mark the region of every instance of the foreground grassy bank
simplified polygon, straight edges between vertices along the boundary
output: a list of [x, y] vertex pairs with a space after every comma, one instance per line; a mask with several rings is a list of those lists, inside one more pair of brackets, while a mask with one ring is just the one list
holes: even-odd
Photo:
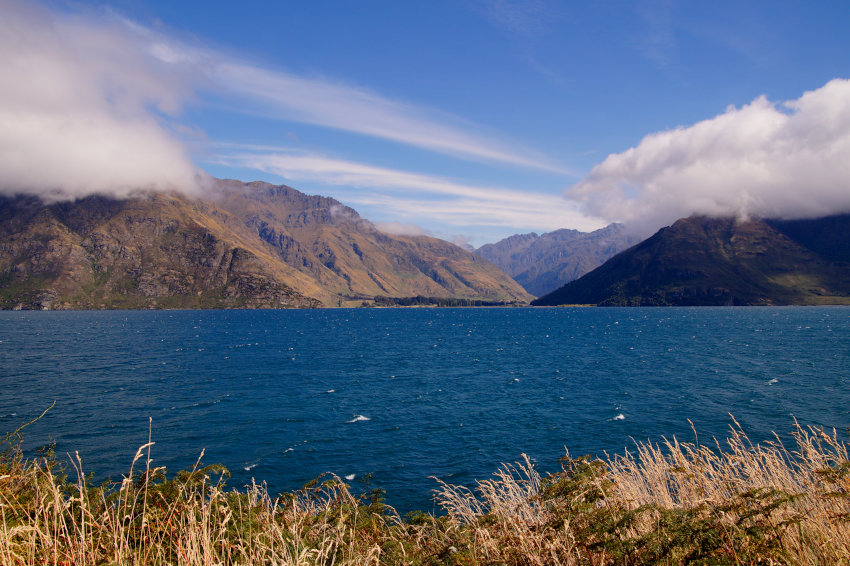
[[846, 445], [824, 430], [795, 428], [793, 447], [777, 441], [755, 446], [736, 425], [724, 443], [639, 443], [632, 452], [604, 459], [564, 458], [561, 472], [541, 478], [528, 460], [504, 466], [473, 491], [437, 481], [435, 497], [445, 515], [414, 513], [402, 518], [382, 502], [378, 490], [357, 498], [337, 477], [323, 478], [297, 492], [272, 497], [261, 484], [234, 490], [224, 488], [222, 468], [201, 466], [166, 477], [164, 469], [150, 467], [150, 444], [142, 446], [122, 483], [91, 486], [77, 457], [65, 470], [50, 453], [30, 460], [21, 453], [19, 430], [4, 439], [0, 459], [0, 564], [9, 565], [303, 564], [522, 565], [589, 564], [850, 564], [850, 463]]

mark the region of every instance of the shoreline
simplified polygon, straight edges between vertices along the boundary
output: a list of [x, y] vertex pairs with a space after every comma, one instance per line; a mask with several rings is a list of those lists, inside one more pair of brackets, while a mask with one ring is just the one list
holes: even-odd
[[529, 459], [501, 466], [490, 479], [479, 480], [474, 490], [440, 481], [435, 497], [442, 513], [410, 512], [403, 518], [384, 503], [384, 492], [374, 488], [357, 497], [338, 476], [322, 476], [295, 491], [272, 496], [261, 483], [238, 490], [226, 487], [227, 470], [218, 465], [203, 465], [200, 458], [191, 469], [168, 474], [150, 461], [151, 441], [140, 447], [123, 481], [91, 486], [78, 456], [66, 470], [51, 452], [29, 460], [21, 453], [22, 427], [5, 436], [0, 447], [0, 554], [6, 564], [32, 565], [51, 562], [79, 564], [261, 563], [338, 564], [470, 564], [495, 563], [532, 564], [558, 562], [568, 564], [683, 564], [698, 560], [717, 562], [841, 563], [850, 557], [850, 463], [847, 445], [824, 429], [796, 427], [791, 433], [797, 445], [787, 448], [777, 441], [754, 445], [738, 425], [724, 442], [713, 447], [674, 439], [656, 443], [637, 443], [634, 451], [603, 458], [563, 458], [561, 471], [541, 477]]

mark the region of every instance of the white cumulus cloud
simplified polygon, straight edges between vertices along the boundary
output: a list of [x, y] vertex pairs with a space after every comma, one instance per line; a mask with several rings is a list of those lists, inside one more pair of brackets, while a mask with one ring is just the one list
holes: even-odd
[[146, 54], [143, 48], [118, 25], [51, 13], [34, 5], [5, 0], [0, 2], [0, 153], [0, 192], [41, 194], [57, 199], [98, 192], [122, 196], [139, 189], [194, 189], [195, 171], [182, 143], [172, 134], [166, 117], [178, 111], [186, 93], [180, 80]]
[[122, 196], [139, 189], [196, 190], [197, 169], [190, 159], [185, 131], [202, 140], [204, 134], [177, 121], [182, 106], [210, 100], [231, 112], [257, 114], [276, 120], [305, 123], [382, 139], [467, 160], [491, 162], [564, 173], [563, 169], [535, 152], [508, 141], [498, 141], [492, 132], [441, 112], [328, 79], [300, 76], [277, 69], [263, 68], [222, 52], [181, 41], [173, 34], [159, 32], [108, 12], [66, 4], [65, 11], [22, 0], [0, 0], [0, 193], [36, 193], [51, 198], [65, 198], [98, 192]]
[[835, 79], [818, 89], [804, 93], [800, 98], [778, 104], [761, 97], [740, 108], [730, 107], [722, 114], [694, 125], [648, 135], [636, 146], [622, 153], [610, 155], [581, 181], [566, 191], [567, 197], [582, 202], [587, 212], [611, 220], [626, 222], [647, 233], [691, 214], [793, 218], [813, 217], [850, 211], [850, 80]]

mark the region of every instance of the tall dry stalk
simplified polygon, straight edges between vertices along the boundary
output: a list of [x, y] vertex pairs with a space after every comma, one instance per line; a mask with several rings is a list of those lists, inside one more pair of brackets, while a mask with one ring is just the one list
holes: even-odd
[[0, 448], [0, 562], [5, 566], [110, 564], [116, 566], [192, 565], [442, 565], [634, 565], [703, 563], [850, 564], [850, 462], [846, 445], [832, 432], [796, 426], [790, 448], [779, 440], [754, 445], [735, 422], [728, 439], [708, 445], [674, 439], [636, 444], [633, 451], [605, 459], [565, 458], [562, 472], [541, 477], [528, 458], [500, 468], [491, 479], [480, 481], [474, 490], [439, 482], [435, 498], [445, 515], [413, 514], [405, 522], [374, 492], [357, 498], [336, 476], [323, 477], [300, 490], [273, 498], [264, 486], [253, 483], [240, 490], [226, 489], [224, 469], [200, 464], [168, 478], [163, 468], [151, 466], [152, 440], [140, 447], [121, 483], [91, 486], [78, 455], [70, 461], [71, 480], [50, 453], [28, 460], [20, 450], [19, 430], [4, 439]]
[[635, 452], [613, 457], [607, 462], [616, 495], [634, 506], [653, 505], [669, 508], [692, 508], [707, 504], [717, 507], [741, 494], [779, 492], [790, 496], [788, 503], [774, 513], [774, 523], [793, 522], [797, 527], [784, 529], [781, 545], [801, 564], [846, 563], [850, 558], [850, 479], [847, 445], [839, 440], [834, 430], [829, 434], [818, 428], [802, 428], [797, 422], [791, 435], [796, 445], [789, 450], [778, 437], [763, 444], [753, 444], [736, 421], [724, 446], [715, 440], [714, 447], [666, 439], [662, 444], [638, 443]]

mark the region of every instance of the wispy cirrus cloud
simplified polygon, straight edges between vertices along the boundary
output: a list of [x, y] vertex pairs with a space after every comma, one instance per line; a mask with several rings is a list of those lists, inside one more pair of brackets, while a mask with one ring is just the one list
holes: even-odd
[[850, 79], [835, 79], [820, 88], [805, 93], [798, 99], [778, 104], [761, 97], [740, 108], [730, 107], [723, 114], [690, 126], [648, 135], [636, 146], [622, 153], [610, 155], [592, 170], [586, 178], [567, 190], [567, 197], [583, 202], [588, 212], [608, 219], [628, 222], [648, 232], [694, 213], [716, 216], [749, 216], [796, 218], [813, 217], [850, 211]]
[[547, 0], [483, 0], [479, 3], [485, 17], [499, 28], [510, 34], [521, 36], [532, 36], [539, 35], [551, 25], [552, 20], [562, 16], [563, 8], [559, 3], [554, 3]]
[[232, 111], [262, 116], [267, 118], [324, 127], [382, 139], [465, 160], [491, 162], [576, 176], [575, 172], [541, 153], [486, 128], [446, 112], [405, 101], [391, 99], [369, 89], [322, 77], [300, 75], [283, 70], [259, 66], [214, 50], [187, 44], [125, 20], [125, 24], [149, 43], [148, 52], [162, 62], [179, 69], [184, 76], [193, 77], [197, 91], [210, 91], [228, 97]]
[[374, 137], [468, 160], [491, 162], [574, 175], [569, 169], [550, 160], [541, 154], [514, 144], [497, 141], [492, 134], [479, 133], [483, 128], [466, 122], [456, 117], [412, 104], [389, 99], [364, 89], [320, 79], [302, 77], [280, 71], [265, 69], [232, 61], [219, 64], [206, 71], [208, 78], [221, 88], [251, 100], [250, 111], [274, 118], [321, 126]]
[[345, 199], [347, 203], [377, 207], [399, 218], [427, 217], [445, 224], [460, 226], [494, 226], [552, 230], [568, 226], [592, 230], [605, 225], [601, 220], [582, 214], [576, 205], [558, 195], [498, 187], [480, 186], [438, 176], [387, 168], [283, 148], [263, 148], [251, 147], [249, 151], [240, 152], [234, 148], [218, 157], [220, 163], [231, 166], [252, 168], [281, 176], [291, 182], [308, 182], [347, 188]]
[[427, 231], [416, 225], [408, 223], [394, 222], [374, 222], [373, 225], [379, 230], [387, 234], [401, 236], [422, 236], [429, 235]]
[[569, 75], [546, 61], [540, 46], [548, 45], [551, 34], [563, 32], [562, 25], [570, 19], [570, 12], [575, 8], [550, 0], [479, 0], [473, 4], [488, 22], [514, 42], [532, 70], [547, 80], [560, 86], [568, 86], [571, 82]]
[[644, 33], [632, 43], [639, 53], [658, 67], [663, 68], [668, 67], [675, 58], [677, 47], [677, 43], [673, 23], [673, 11], [675, 7], [665, 0], [640, 5], [635, 8], [636, 14], [643, 24]]
[[[122, 196], [138, 189], [196, 190], [196, 165], [192, 162], [180, 119], [181, 110], [188, 105], [203, 107], [211, 99], [228, 102], [227, 111], [261, 115], [270, 119], [315, 125], [377, 138], [462, 159], [563, 173], [570, 173], [542, 155], [454, 116], [328, 79], [301, 76], [278, 69], [263, 68], [232, 55], [156, 31], [105, 11], [71, 5], [56, 11], [34, 2], [0, 0], [0, 126], [0, 189], [5, 192], [23, 192], [67, 198], [101, 191]], [[195, 126], [195, 138], [204, 136]]]

